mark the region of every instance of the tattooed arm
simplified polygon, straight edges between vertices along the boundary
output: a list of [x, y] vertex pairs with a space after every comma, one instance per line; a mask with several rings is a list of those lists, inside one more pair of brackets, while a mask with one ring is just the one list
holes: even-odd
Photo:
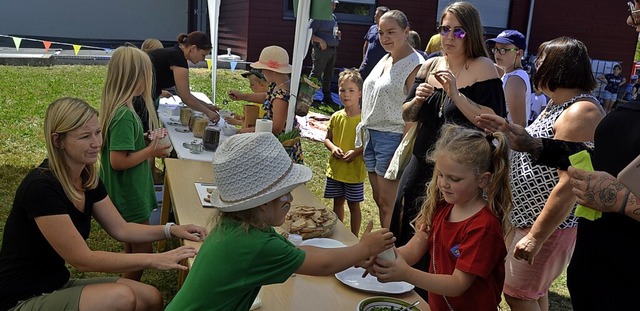
[[614, 177], [603, 171], [589, 172], [571, 167], [570, 166], [568, 172], [571, 177], [571, 182], [573, 186], [573, 192], [576, 196], [577, 202], [588, 207], [605, 212], [621, 213], [637, 221], [640, 221], [640, 202], [637, 196], [631, 192]]

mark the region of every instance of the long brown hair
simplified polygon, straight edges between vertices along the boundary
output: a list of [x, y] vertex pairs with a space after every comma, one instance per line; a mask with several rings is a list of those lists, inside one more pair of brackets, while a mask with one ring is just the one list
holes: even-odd
[[441, 24], [446, 14], [453, 14], [460, 23], [466, 34], [465, 39], [465, 52], [467, 58], [488, 57], [483, 35], [484, 32], [479, 13], [477, 9], [472, 4], [463, 1], [459, 1], [451, 4], [444, 9], [441, 15], [440, 24]]

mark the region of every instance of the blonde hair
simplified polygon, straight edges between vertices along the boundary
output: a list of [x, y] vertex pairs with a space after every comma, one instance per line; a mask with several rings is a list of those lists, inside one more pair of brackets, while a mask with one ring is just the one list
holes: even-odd
[[[490, 210], [501, 222], [503, 231], [506, 235], [510, 228], [508, 217], [512, 206], [510, 178], [509, 149], [507, 139], [500, 131], [488, 137], [483, 133], [477, 130], [463, 127], [458, 125], [446, 124], [441, 129], [440, 136], [433, 149], [428, 153], [428, 160], [434, 163], [437, 156], [446, 152], [454, 161], [467, 168], [474, 170], [478, 177], [486, 172], [491, 173], [490, 181], [485, 188], [487, 204]], [[444, 199], [437, 186], [438, 172], [434, 170], [432, 178], [427, 187], [426, 196], [420, 213], [414, 221], [417, 229], [422, 226], [430, 232], [434, 213], [437, 207]], [[498, 143], [495, 147], [492, 141], [495, 137]]]
[[145, 52], [148, 52], [153, 50], [160, 49], [164, 47], [162, 43], [157, 39], [153, 38], [149, 38], [145, 40], [144, 41], [141, 46], [141, 50]]
[[141, 50], [133, 47], [123, 47], [116, 48], [110, 59], [102, 95], [100, 111], [100, 121], [102, 132], [103, 141], [106, 141], [108, 130], [117, 109], [122, 105], [132, 100], [134, 92], [140, 83], [144, 83], [144, 89], [141, 96], [149, 113], [149, 120], [140, 120], [143, 122], [150, 122], [149, 128], [153, 129], [157, 128], [159, 123], [154, 104], [151, 94], [152, 90], [152, 81], [153, 77], [152, 64], [147, 54]]
[[342, 83], [344, 81], [349, 81], [354, 83], [358, 86], [359, 90], [362, 90], [363, 82], [362, 76], [360, 74], [358, 70], [359, 69], [352, 68], [350, 69], [345, 69], [339, 74], [338, 85]]
[[442, 49], [441, 44], [441, 35], [439, 34], [434, 34], [430, 39], [426, 47], [425, 51], [427, 54], [431, 54], [435, 52], [439, 51]]
[[[52, 102], [47, 109], [44, 122], [44, 133], [49, 169], [55, 177], [60, 183], [68, 199], [73, 202], [81, 201], [82, 196], [72, 183], [72, 177], [70, 176], [69, 167], [63, 150], [57, 147], [57, 143], [65, 138], [67, 133], [75, 130], [85, 125], [90, 119], [98, 114], [97, 110], [81, 99], [68, 97], [63, 97]], [[93, 189], [98, 185], [100, 161], [94, 163], [85, 165], [81, 175], [82, 189]], [[57, 142], [53, 142], [53, 133], [58, 134]]]

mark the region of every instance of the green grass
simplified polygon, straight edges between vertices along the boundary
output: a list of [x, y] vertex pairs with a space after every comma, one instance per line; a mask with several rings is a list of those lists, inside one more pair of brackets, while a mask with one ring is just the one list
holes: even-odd
[[[14, 193], [26, 173], [40, 163], [45, 156], [45, 150], [42, 135], [42, 125], [46, 108], [51, 101], [63, 96], [72, 96], [81, 98], [98, 108], [106, 66], [15, 67], [7, 66], [0, 66], [0, 132], [0, 218], [0, 238], [3, 234], [4, 225], [12, 204]], [[326, 164], [329, 154], [322, 143], [303, 139], [305, 162], [313, 171], [314, 175], [308, 186], [318, 197], [322, 198], [324, 185]], [[167, 303], [176, 293], [177, 271], [165, 271], [147, 270], [142, 281], [157, 287], [163, 294]], [[232, 73], [228, 70], [218, 70], [216, 103], [221, 104], [229, 89], [238, 89], [249, 92], [248, 83], [237, 71]], [[122, 246], [102, 230], [98, 224], [94, 224], [88, 243], [91, 249], [121, 252]], [[564, 273], [552, 286], [550, 310], [571, 310], [566, 285], [566, 277]], [[192, 69], [190, 75], [192, 90], [211, 95], [211, 84], [210, 71], [203, 69]], [[369, 184], [365, 182], [365, 201], [362, 205], [363, 224], [372, 221], [379, 228], [377, 207], [373, 201]], [[243, 106], [242, 102], [229, 101], [229, 110], [240, 113]], [[105, 274], [97, 273], [81, 273], [71, 268], [73, 277], [87, 277]], [[332, 207], [332, 200], [322, 199], [327, 206]], [[169, 246], [178, 246], [178, 241], [170, 241]], [[345, 223], [349, 224], [347, 208]], [[326, 114], [330, 111], [319, 111]]]

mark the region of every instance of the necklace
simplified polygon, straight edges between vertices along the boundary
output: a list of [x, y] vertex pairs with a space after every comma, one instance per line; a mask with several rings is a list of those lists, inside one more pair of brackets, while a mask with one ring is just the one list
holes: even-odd
[[[451, 99], [450, 98], [443, 88], [443, 90], [440, 102], [438, 116], [440, 118], [442, 118], [445, 104], [445, 100], [449, 101]], [[467, 66], [467, 62], [466, 59], [463, 65], [462, 65], [454, 76], [457, 80], [458, 79], [461, 73], [462, 69], [466, 68]], [[449, 62], [448, 64], [448, 59], [445, 59], [447, 67], [450, 69]]]

